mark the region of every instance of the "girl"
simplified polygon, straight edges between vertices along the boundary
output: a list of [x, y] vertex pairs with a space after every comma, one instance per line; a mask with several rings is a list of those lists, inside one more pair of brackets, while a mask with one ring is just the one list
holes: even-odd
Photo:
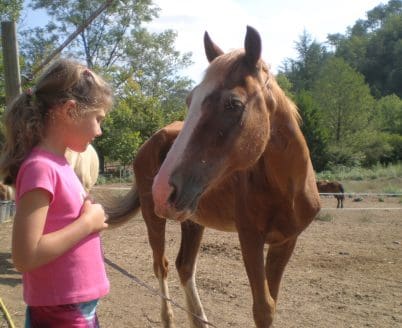
[[15, 185], [17, 210], [14, 219], [12, 239], [12, 256], [15, 267], [23, 274], [23, 289], [24, 299], [27, 305], [26, 327], [70, 327], [99, 327], [95, 311], [98, 299], [109, 292], [109, 282], [106, 275], [100, 241], [99, 232], [107, 227], [104, 210], [101, 205], [91, 203], [87, 198], [82, 185], [64, 156], [67, 147], [78, 152], [83, 152], [94, 139], [101, 134], [100, 124], [112, 105], [112, 94], [108, 85], [97, 75], [85, 67], [73, 61], [62, 59], [51, 65], [38, 81], [36, 86], [18, 97], [5, 113], [6, 140], [0, 161], [0, 174], [10, 184]]

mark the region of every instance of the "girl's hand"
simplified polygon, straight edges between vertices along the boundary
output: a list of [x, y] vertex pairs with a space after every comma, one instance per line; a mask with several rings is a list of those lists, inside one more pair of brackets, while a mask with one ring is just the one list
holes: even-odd
[[43, 233], [51, 197], [48, 192], [41, 189], [35, 189], [24, 194], [21, 198], [15, 215], [13, 224], [12, 255], [14, 264], [17, 269], [22, 272], [27, 272], [39, 267], [55, 259], [67, 251], [90, 234], [101, 231], [107, 227], [104, 209], [100, 204], [93, 204], [89, 199], [84, 201], [79, 218], [78, 218], [63, 228], [46, 234]]
[[93, 203], [88, 197], [84, 202], [81, 213], [81, 218], [85, 220], [89, 225], [91, 233], [98, 232], [107, 228], [109, 224], [105, 223], [106, 219], [105, 213], [103, 208], [101, 204]]

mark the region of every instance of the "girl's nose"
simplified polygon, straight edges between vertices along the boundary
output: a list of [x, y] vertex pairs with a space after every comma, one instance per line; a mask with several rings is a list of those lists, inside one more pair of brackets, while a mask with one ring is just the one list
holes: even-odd
[[102, 130], [100, 126], [97, 130], [96, 137], [98, 137], [102, 135]]

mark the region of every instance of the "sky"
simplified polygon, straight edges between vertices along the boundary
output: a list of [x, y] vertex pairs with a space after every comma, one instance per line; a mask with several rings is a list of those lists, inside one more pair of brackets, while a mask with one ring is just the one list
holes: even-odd
[[[205, 56], [203, 42], [203, 35], [206, 30], [214, 42], [224, 51], [243, 47], [247, 24], [253, 27], [260, 33], [262, 41], [262, 57], [270, 66], [275, 74], [286, 58], [296, 59], [295, 43], [299, 40], [304, 30], [318, 42], [325, 42], [328, 34], [339, 33], [343, 34], [359, 19], [366, 19], [366, 12], [381, 4], [386, 4], [388, 0], [339, 0], [335, 1], [321, 0], [189, 0], [153, 0], [161, 8], [158, 18], [148, 25], [149, 30], [159, 32], [169, 29], [176, 31], [177, 35], [175, 47], [180, 52], [191, 52], [194, 64], [182, 72], [198, 83], [202, 77], [208, 63]], [[30, 13], [26, 15], [25, 24], [29, 25], [44, 24], [43, 16]]]
[[213, 41], [224, 51], [243, 47], [247, 24], [254, 27], [261, 35], [263, 49], [262, 54], [263, 59], [270, 65], [272, 70], [276, 72], [286, 58], [296, 58], [295, 44], [299, 39], [304, 30], [314, 39], [319, 42], [324, 42], [328, 34], [338, 33], [345, 34], [348, 27], [353, 25], [358, 19], [366, 19], [366, 13], [378, 5], [387, 3], [389, 1], [373, 0], [340, 0], [334, 1], [320, 0], [199, 0], [153, 0], [161, 9], [158, 19], [150, 24], [150, 30], [159, 31], [170, 29], [177, 31], [176, 49], [182, 52], [192, 52], [194, 64], [185, 70], [185, 74], [191, 77], [195, 82], [199, 82], [208, 64], [205, 56], [203, 44], [203, 35], [206, 30]]

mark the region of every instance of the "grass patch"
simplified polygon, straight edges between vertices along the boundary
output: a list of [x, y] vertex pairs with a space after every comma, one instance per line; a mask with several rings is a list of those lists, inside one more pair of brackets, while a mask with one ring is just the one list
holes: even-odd
[[318, 179], [337, 180], [356, 180], [354, 181], [371, 180], [381, 178], [402, 178], [402, 162], [397, 164], [389, 165], [385, 166], [380, 164], [378, 164], [370, 168], [355, 167], [349, 168], [350, 167], [340, 166], [335, 167], [330, 171], [324, 171], [317, 174]]
[[355, 167], [351, 168], [340, 166], [335, 167], [330, 171], [324, 171], [317, 174], [317, 179], [322, 180], [334, 180], [342, 183], [346, 192], [354, 192], [358, 193], [365, 192], [371, 193], [402, 194], [402, 163], [386, 166], [378, 164], [370, 168]]
[[315, 219], [315, 220], [320, 221], [327, 222], [331, 222], [333, 220], [333, 216], [332, 216], [328, 213], [324, 213], [326, 214], [319, 214]]
[[368, 217], [364, 216], [360, 219], [361, 224], [362, 223], [371, 223], [372, 221], [372, 219]]

